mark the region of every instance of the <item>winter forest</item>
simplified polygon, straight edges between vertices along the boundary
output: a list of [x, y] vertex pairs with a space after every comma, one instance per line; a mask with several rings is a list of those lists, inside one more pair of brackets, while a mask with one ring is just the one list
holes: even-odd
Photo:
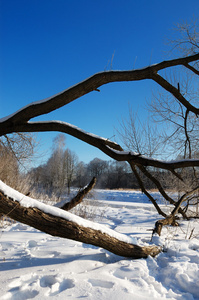
[[[191, 24], [183, 23], [177, 26], [178, 38], [171, 42], [172, 58], [138, 69], [119, 71], [110, 70], [97, 73], [49, 98], [28, 104], [12, 114], [0, 120], [0, 213], [2, 230], [0, 252], [1, 257], [0, 274], [5, 274], [0, 287], [4, 299], [39, 299], [50, 296], [54, 299], [75, 299], [83, 297], [90, 299], [132, 299], [133, 295], [142, 299], [199, 299], [198, 263], [199, 255], [199, 141], [198, 137], [199, 127], [198, 119], [199, 34], [198, 20], [194, 20]], [[101, 93], [102, 86], [122, 82], [142, 82], [149, 79], [157, 85], [147, 109], [151, 116], [151, 121], [141, 122], [139, 116], [129, 108], [128, 118], [119, 120], [116, 130], [117, 142], [94, 134], [61, 120], [43, 121], [38, 120], [42, 115], [53, 112], [90, 93]], [[76, 153], [68, 148], [66, 135], [70, 135], [98, 149], [107, 155], [108, 159], [93, 158], [89, 163], [80, 162]], [[36, 167], [27, 168], [27, 163], [33, 159], [39, 145], [35, 132], [58, 132], [52, 143], [51, 152], [46, 162]], [[14, 275], [10, 277], [10, 269]]]

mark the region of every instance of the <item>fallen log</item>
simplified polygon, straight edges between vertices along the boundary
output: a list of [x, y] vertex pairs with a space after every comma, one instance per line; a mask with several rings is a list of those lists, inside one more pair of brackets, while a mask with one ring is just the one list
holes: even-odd
[[15, 220], [33, 227], [48, 234], [89, 244], [103, 248], [117, 255], [126, 257], [137, 258], [145, 258], [150, 255], [154, 257], [161, 252], [161, 248], [154, 245], [150, 246], [141, 246], [134, 244], [132, 239], [122, 234], [116, 232], [104, 226], [81, 218], [61, 209], [50, 206], [23, 195], [11, 189], [9, 190], [9, 194], [0, 188], [0, 212]]

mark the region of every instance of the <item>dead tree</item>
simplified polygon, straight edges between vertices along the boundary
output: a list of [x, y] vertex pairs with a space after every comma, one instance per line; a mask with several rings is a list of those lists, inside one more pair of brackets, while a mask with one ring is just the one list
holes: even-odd
[[[100, 86], [113, 82], [132, 81], [151, 79], [175, 97], [188, 111], [193, 112], [198, 118], [199, 112], [199, 108], [190, 103], [180, 92], [180, 90], [165, 79], [158, 73], [162, 70], [177, 66], [182, 66], [197, 76], [199, 75], [198, 70], [191, 64], [199, 60], [199, 53], [196, 54], [172, 60], [168, 60], [142, 69], [125, 71], [109, 71], [98, 73], [56, 95], [42, 101], [35, 102], [30, 104], [9, 116], [3, 118], [0, 122], [0, 136], [11, 133], [18, 132], [35, 132], [56, 131], [65, 133], [73, 136], [99, 149], [110, 157], [118, 161], [127, 161], [130, 165], [140, 184], [143, 192], [148, 196], [157, 209], [161, 212], [161, 210], [155, 200], [146, 190], [139, 177], [138, 169], [151, 179], [157, 187], [161, 194], [172, 204], [176, 207], [177, 203], [167, 195], [161, 185], [150, 173], [147, 168], [152, 167], [170, 171], [175, 176], [180, 179], [177, 170], [181, 168], [194, 167], [199, 166], [199, 159], [190, 159], [175, 161], [163, 161], [143, 156], [137, 153], [131, 152], [125, 152], [120, 145], [107, 139], [91, 134], [80, 129], [73, 125], [61, 121], [37, 122], [31, 122], [32, 118], [51, 112], [91, 92], [99, 91]], [[149, 254], [154, 255], [160, 251], [159, 248], [143, 247], [138, 247], [129, 243], [122, 243], [106, 234], [94, 231], [92, 229], [72, 223], [70, 221], [50, 215], [34, 207], [29, 208], [23, 206], [20, 202], [16, 205], [12, 198], [1, 192], [0, 213], [9, 214], [10, 217], [44, 231], [48, 230], [49, 234], [70, 238], [102, 247], [119, 255], [134, 257], [145, 257]], [[166, 218], [166, 214], [162, 212], [162, 215]], [[181, 208], [178, 207], [179, 213]], [[38, 218], [40, 222], [38, 226]]]

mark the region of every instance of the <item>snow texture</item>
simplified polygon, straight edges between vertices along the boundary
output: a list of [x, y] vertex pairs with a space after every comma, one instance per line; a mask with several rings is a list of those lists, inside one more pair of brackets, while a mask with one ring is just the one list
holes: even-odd
[[[117, 300], [123, 299], [128, 300], [134, 299], [145, 300], [159, 299], [182, 300], [199, 300], [199, 222], [196, 218], [190, 221], [180, 220], [180, 227], [163, 227], [162, 237], [154, 236], [152, 241], [164, 247], [164, 251], [155, 258], [149, 257], [145, 259], [132, 260], [117, 256], [103, 249], [70, 240], [50, 236], [26, 225], [18, 223], [12, 224], [2, 230], [0, 238], [0, 294], [2, 300], [31, 299], [58, 299], [63, 300], [67, 299], [108, 300], [112, 299]], [[130, 237], [139, 239], [144, 243], [150, 243], [151, 233], [154, 223], [159, 217], [153, 207], [145, 196], [139, 192], [127, 191], [121, 191], [95, 190], [93, 195], [98, 201], [95, 221]], [[32, 200], [26, 199], [24, 203], [32, 205]], [[162, 199], [158, 201], [163, 207]], [[19, 200], [18, 195], [12, 195]], [[91, 203], [96, 202], [92, 199]], [[191, 232], [193, 233], [190, 239]]]
[[0, 190], [6, 195], [14, 200], [19, 202], [21, 206], [28, 208], [28, 207], [32, 207], [37, 208], [46, 213], [58, 217], [63, 218], [67, 220], [75, 223], [81, 226], [89, 228], [100, 231], [107, 234], [112, 237], [124, 242], [133, 244], [137, 244], [137, 240], [116, 232], [100, 224], [86, 220], [75, 215], [67, 211], [62, 210], [57, 207], [45, 204], [39, 201], [24, 195], [20, 193], [8, 186], [0, 180]]

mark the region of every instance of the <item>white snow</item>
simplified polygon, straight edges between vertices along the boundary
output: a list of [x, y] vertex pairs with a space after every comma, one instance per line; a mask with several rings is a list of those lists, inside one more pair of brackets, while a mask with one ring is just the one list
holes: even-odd
[[[161, 237], [153, 236], [153, 242], [164, 247], [164, 251], [155, 258], [133, 260], [117, 256], [103, 249], [70, 240], [50, 236], [24, 224], [16, 223], [2, 229], [0, 236], [0, 291], [1, 299], [19, 300], [28, 299], [59, 299], [63, 300], [67, 299], [108, 300], [152, 299], [193, 300], [199, 299], [199, 220], [194, 219], [189, 222], [180, 220], [180, 227], [164, 227]], [[150, 243], [151, 237], [151, 230], [159, 217], [153, 207], [145, 196], [139, 192], [127, 191], [120, 191], [96, 190], [93, 195], [97, 199], [96, 216], [95, 221], [129, 237], [138, 239], [145, 243]], [[26, 199], [26, 203], [32, 204], [32, 200]], [[90, 199], [90, 203], [94, 205], [96, 200]], [[12, 196], [17, 197], [22, 194]]]
[[39, 201], [24, 195], [15, 190], [8, 186], [0, 180], [0, 190], [6, 195], [16, 201], [20, 202], [20, 205], [24, 207], [32, 207], [37, 208], [46, 213], [50, 214], [54, 216], [63, 218], [69, 221], [74, 222], [79, 225], [85, 227], [90, 228], [101, 231], [103, 233], [105, 233], [121, 241], [133, 244], [137, 244], [137, 240], [116, 232], [100, 224], [95, 223], [77, 216], [67, 211], [62, 210], [57, 207], [45, 204]]

